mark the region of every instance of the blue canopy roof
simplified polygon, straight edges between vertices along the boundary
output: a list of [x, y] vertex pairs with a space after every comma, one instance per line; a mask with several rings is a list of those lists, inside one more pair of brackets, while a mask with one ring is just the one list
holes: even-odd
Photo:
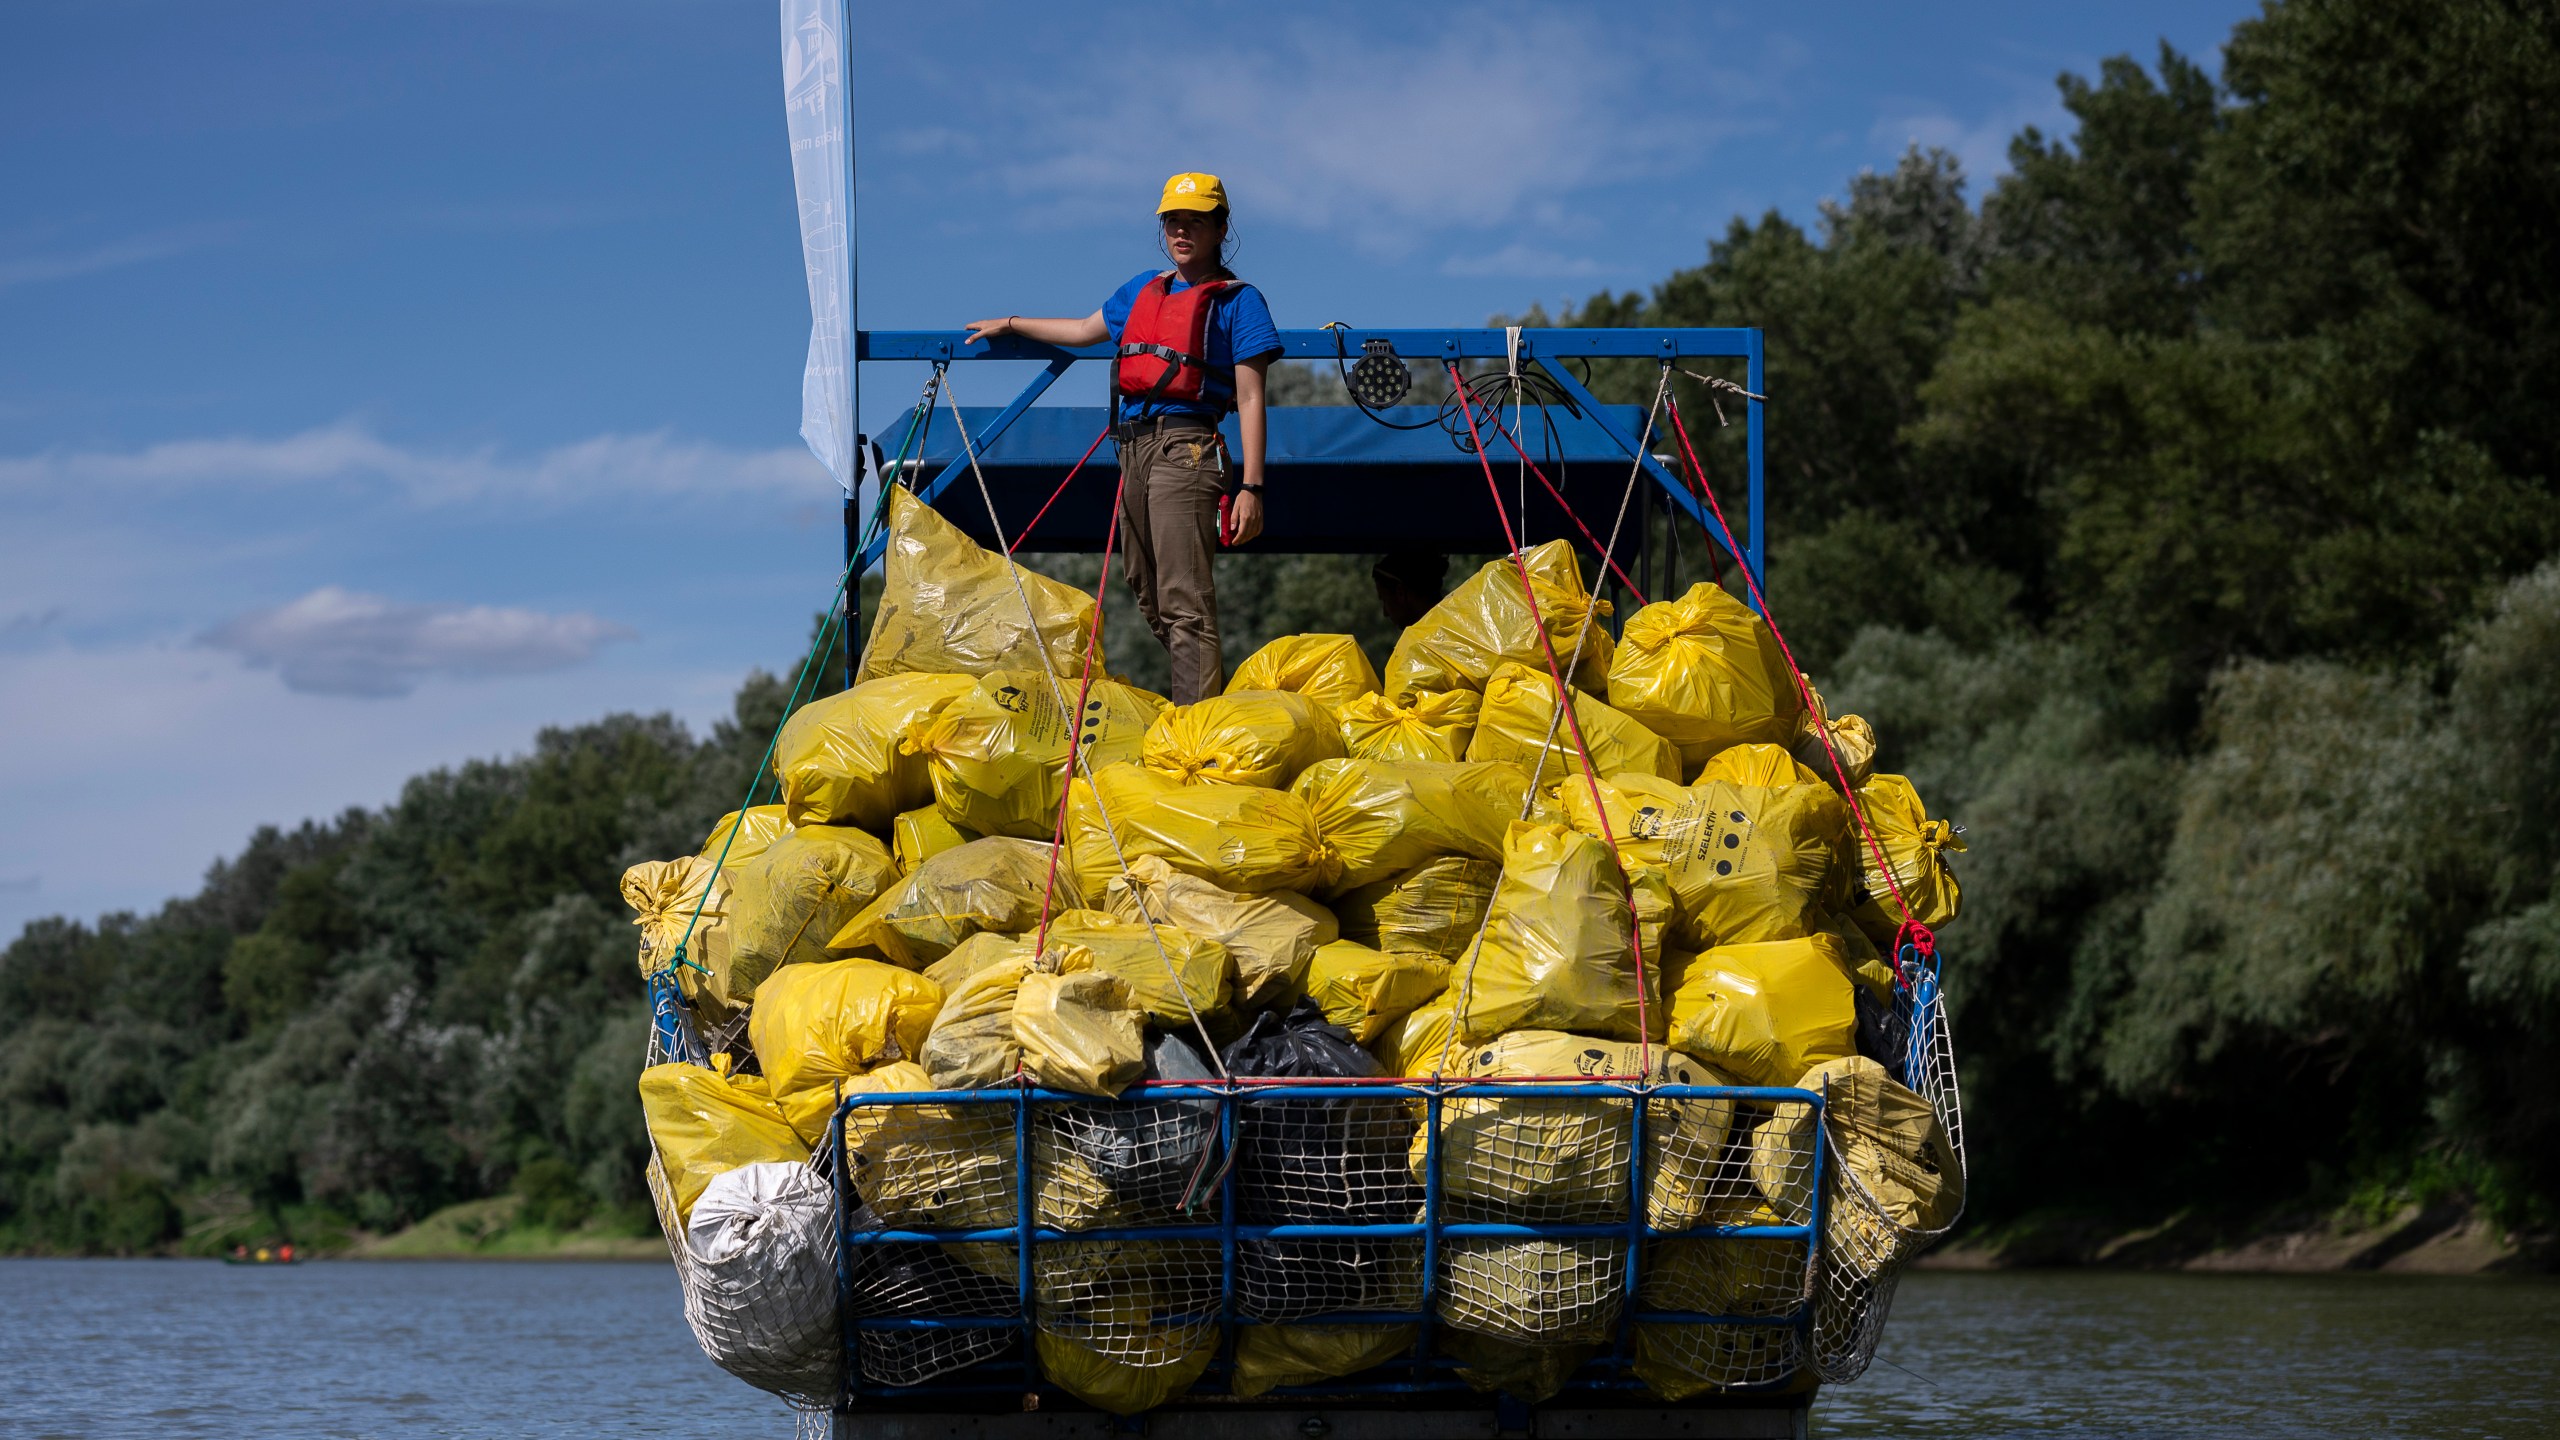
[[[1415, 430], [1389, 429], [1350, 405], [1270, 408], [1266, 466], [1266, 529], [1252, 549], [1279, 552], [1373, 553], [1422, 547], [1449, 553], [1498, 553], [1507, 549], [1478, 459], [1439, 425], [1434, 407], [1398, 407], [1380, 413]], [[1019, 533], [1108, 423], [1104, 408], [1035, 406], [1024, 411], [980, 456], [998, 516], [1008, 532]], [[1597, 535], [1605, 538], [1627, 484], [1631, 462], [1626, 450], [1587, 415], [1530, 407], [1523, 439], [1531, 456]], [[1093, 551], [1101, 549], [1119, 476], [1116, 446], [1107, 439], [1021, 547], [1033, 551]], [[1534, 542], [1569, 536], [1593, 550], [1533, 476], [1525, 476], [1509, 443], [1490, 431], [1483, 436], [1502, 495], [1524, 540]], [[1001, 544], [989, 532], [986, 507], [964, 467], [934, 501], [938, 510], [983, 544]], [[922, 453], [921, 476], [940, 476], [962, 450], [948, 411], [937, 412]], [[1610, 406], [1607, 415], [1625, 436], [1642, 436], [1646, 417], [1642, 406]], [[983, 436], [1001, 412], [965, 406], [961, 413], [972, 437]], [[1633, 565], [1636, 525], [1630, 522], [1619, 546], [1619, 563]], [[1233, 416], [1223, 425], [1231, 455], [1239, 444]], [[1519, 512], [1522, 484], [1528, 491], [1525, 516]]]

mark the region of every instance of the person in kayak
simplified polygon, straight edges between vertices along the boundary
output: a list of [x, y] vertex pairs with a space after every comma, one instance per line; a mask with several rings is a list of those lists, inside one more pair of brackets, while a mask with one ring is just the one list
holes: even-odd
[[[1123, 477], [1122, 523], [1128, 580], [1149, 628], [1169, 653], [1172, 701], [1185, 704], [1222, 694], [1225, 677], [1213, 583], [1222, 497], [1228, 501], [1226, 543], [1248, 543], [1263, 529], [1267, 369], [1283, 348], [1261, 292], [1237, 278], [1224, 261], [1230, 209], [1220, 178], [1196, 171], [1168, 178], [1158, 208], [1162, 247], [1173, 269], [1140, 271], [1087, 317], [1002, 316], [968, 323], [970, 342], [1006, 335], [1072, 348], [1115, 341], [1112, 392]], [[1238, 415], [1239, 453], [1231, 458], [1218, 426], [1229, 411]]]

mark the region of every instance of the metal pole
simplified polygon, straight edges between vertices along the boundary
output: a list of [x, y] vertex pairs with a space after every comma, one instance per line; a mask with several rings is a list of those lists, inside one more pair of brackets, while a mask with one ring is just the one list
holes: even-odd
[[[851, 0], [838, 0], [839, 76], [844, 108], [844, 234], [848, 326], [846, 375], [848, 423], [854, 425], [853, 454], [845, 505], [845, 558], [849, 566], [856, 558], [859, 546], [859, 503], [866, 466], [867, 443], [861, 431], [858, 376], [860, 347], [858, 237], [855, 183], [857, 165], [851, 39]], [[859, 652], [860, 574], [848, 574], [843, 598], [844, 684], [849, 690], [854, 683]]]
[[[1765, 593], [1767, 582], [1765, 563], [1766, 518], [1764, 508], [1765, 427], [1763, 401], [1756, 398], [1747, 401], [1748, 493], [1748, 538], [1746, 560], [1754, 579]], [[1755, 396], [1768, 394], [1765, 367], [1765, 331], [1750, 330], [1746, 385]]]

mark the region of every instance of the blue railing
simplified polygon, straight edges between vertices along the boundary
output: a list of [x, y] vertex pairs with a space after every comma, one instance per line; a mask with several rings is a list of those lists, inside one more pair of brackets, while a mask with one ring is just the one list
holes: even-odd
[[[1034, 1273], [1040, 1247], [1097, 1242], [1218, 1243], [1218, 1313], [1158, 1315], [1161, 1324], [1218, 1324], [1223, 1355], [1241, 1327], [1257, 1325], [1414, 1325], [1417, 1339], [1407, 1355], [1345, 1379], [1273, 1389], [1271, 1398], [1467, 1393], [1452, 1358], [1435, 1353], [1447, 1242], [1624, 1239], [1624, 1279], [1611, 1342], [1575, 1373], [1564, 1392], [1606, 1395], [1636, 1390], [1631, 1341], [1635, 1325], [1747, 1326], [1795, 1331], [1809, 1356], [1826, 1165], [1821, 1095], [1793, 1088], [1532, 1081], [1470, 1083], [1380, 1080], [1295, 1085], [1282, 1081], [1147, 1084], [1116, 1100], [1031, 1088], [857, 1094], [840, 1104], [830, 1131], [838, 1199], [838, 1279], [850, 1404], [926, 1403], [1000, 1394], [1064, 1394], [1041, 1376], [1030, 1339], [1041, 1320]], [[1629, 1126], [1624, 1217], [1548, 1223], [1453, 1219], [1443, 1176], [1447, 1107], [1464, 1101], [1616, 1102]], [[1217, 1106], [1215, 1163], [1220, 1169], [1214, 1218], [1066, 1228], [1041, 1223], [1034, 1128], [1060, 1110], [1090, 1115], [1180, 1103]], [[1374, 1223], [1250, 1223], [1239, 1200], [1252, 1187], [1286, 1177], [1251, 1175], [1239, 1161], [1239, 1115], [1267, 1105], [1325, 1104], [1364, 1103], [1408, 1115], [1428, 1143], [1422, 1158], [1417, 1219]], [[1802, 1107], [1809, 1139], [1798, 1183], [1804, 1198], [1792, 1223], [1656, 1226], [1649, 1221], [1652, 1181], [1647, 1126], [1660, 1109], [1699, 1101], [1728, 1103], [1740, 1117]], [[1011, 1223], [955, 1227], [898, 1226], [866, 1218], [854, 1178], [861, 1146], [848, 1157], [845, 1135], [889, 1107], [1009, 1108]], [[1266, 1319], [1238, 1311], [1239, 1247], [1274, 1241], [1419, 1242], [1420, 1304], [1413, 1309], [1347, 1310]], [[1641, 1302], [1649, 1241], [1790, 1242], [1804, 1246], [1801, 1295], [1783, 1312], [1728, 1314], [1645, 1308]], [[1002, 1243], [1014, 1247], [1012, 1313], [857, 1314], [854, 1273], [866, 1247]], [[1014, 1331], [1008, 1351], [920, 1384], [887, 1386], [864, 1379], [864, 1339], [909, 1331]], [[1214, 1362], [1191, 1394], [1227, 1396], [1228, 1362]], [[1799, 1377], [1784, 1373], [1728, 1392], [1781, 1389]]]

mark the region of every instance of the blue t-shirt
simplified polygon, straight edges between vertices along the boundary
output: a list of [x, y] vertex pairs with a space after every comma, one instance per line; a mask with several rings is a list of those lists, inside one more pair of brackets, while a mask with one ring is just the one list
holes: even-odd
[[[1221, 291], [1212, 305], [1207, 330], [1206, 358], [1212, 366], [1231, 369], [1240, 361], [1278, 355], [1284, 350], [1262, 294], [1255, 287], [1243, 283]], [[1152, 269], [1140, 272], [1113, 293], [1102, 309], [1114, 345], [1118, 344], [1139, 292], [1160, 272]], [[1217, 418], [1225, 408], [1214, 403], [1162, 401], [1147, 405], [1128, 397], [1122, 401], [1122, 414], [1131, 419], [1150, 419], [1170, 415], [1194, 415]], [[1177, 295], [1191, 287], [1176, 274], [1168, 281], [1168, 292]]]

